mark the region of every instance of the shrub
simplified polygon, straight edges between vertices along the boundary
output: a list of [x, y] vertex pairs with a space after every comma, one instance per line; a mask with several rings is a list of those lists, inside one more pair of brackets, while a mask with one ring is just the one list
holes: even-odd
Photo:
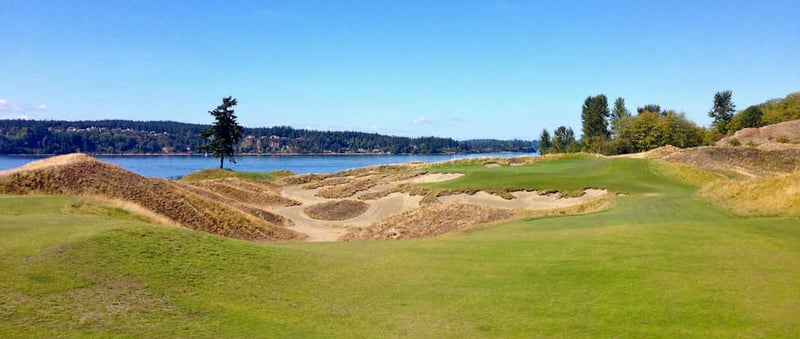
[[729, 139], [728, 144], [731, 146], [736, 147], [741, 145], [741, 143], [738, 139], [734, 138], [730, 140]]
[[789, 139], [785, 136], [779, 136], [776, 141], [779, 143], [788, 143], [789, 141]]

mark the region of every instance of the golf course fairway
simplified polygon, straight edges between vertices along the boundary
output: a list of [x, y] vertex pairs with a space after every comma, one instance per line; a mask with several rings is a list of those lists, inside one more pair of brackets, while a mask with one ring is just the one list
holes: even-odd
[[0, 196], [0, 337], [323, 337], [455, 337], [800, 337], [800, 221], [795, 217], [743, 218], [697, 197], [699, 186], [712, 180], [731, 180], [709, 172], [653, 160], [574, 156], [544, 160], [531, 165], [488, 168], [475, 161], [435, 165], [429, 171], [466, 174], [451, 181], [425, 184], [430, 189], [549, 190], [575, 195], [589, 187], [611, 191], [609, 208], [587, 214], [524, 218], [427, 239], [309, 243], [305, 242], [249, 242], [153, 223], [131, 212], [85, 198], [61, 196]]

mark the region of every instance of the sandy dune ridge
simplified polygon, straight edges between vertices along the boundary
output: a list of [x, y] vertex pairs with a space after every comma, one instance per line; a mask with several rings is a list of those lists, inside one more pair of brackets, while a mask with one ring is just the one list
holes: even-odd
[[[104, 163], [84, 154], [71, 154], [36, 161], [24, 166], [0, 173], [0, 194], [65, 194], [124, 201], [188, 228], [240, 239], [262, 241], [335, 241], [339, 240], [431, 237], [481, 224], [524, 216], [520, 211], [547, 210], [582, 204], [605, 195], [603, 190], [588, 190], [580, 197], [562, 198], [557, 195], [543, 195], [536, 192], [511, 192], [509, 199], [481, 191], [462, 194], [427, 189], [419, 185], [456, 179], [464, 175], [459, 173], [427, 173], [422, 165], [414, 164], [371, 167], [323, 175], [301, 175], [274, 182], [229, 178], [192, 181], [175, 181], [143, 177], [111, 164]], [[317, 215], [313, 219], [305, 211], [311, 206]], [[323, 220], [327, 215], [329, 219], [351, 217], [344, 220]]]

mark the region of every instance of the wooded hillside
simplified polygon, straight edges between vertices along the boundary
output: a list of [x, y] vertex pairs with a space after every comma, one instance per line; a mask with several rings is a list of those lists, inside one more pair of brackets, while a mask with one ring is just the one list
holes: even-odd
[[[117, 120], [77, 121], [0, 120], [0, 154], [63, 154], [77, 152], [101, 154], [151, 154], [196, 153], [199, 146], [207, 142], [200, 136], [200, 132], [209, 126], [168, 121], [139, 121]], [[319, 131], [280, 126], [279, 127], [245, 128], [245, 140], [238, 146], [237, 153], [266, 154], [309, 154], [332, 153], [397, 154], [485, 153], [490, 152], [536, 152], [537, 143], [524, 140], [475, 140], [459, 141], [449, 138], [429, 137], [413, 138], [347, 131]]]

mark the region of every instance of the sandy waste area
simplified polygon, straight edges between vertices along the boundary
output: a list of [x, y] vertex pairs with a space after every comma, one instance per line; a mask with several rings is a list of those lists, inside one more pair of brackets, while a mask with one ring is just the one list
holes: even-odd
[[[294, 221], [294, 225], [288, 228], [308, 235], [307, 241], [336, 241], [351, 228], [365, 228], [390, 216], [419, 207], [423, 196], [394, 192], [376, 199], [360, 199], [370, 205], [364, 213], [346, 220], [323, 220], [311, 218], [303, 211], [307, 207], [339, 199], [328, 199], [316, 195], [323, 187], [311, 189], [305, 188], [306, 185], [293, 185], [282, 189], [281, 196], [298, 201], [300, 205], [276, 208], [273, 212]], [[437, 197], [442, 204], [470, 204], [503, 209], [528, 209], [532, 210], [557, 208], [580, 204], [606, 194], [606, 190], [586, 190], [584, 196], [569, 198], [560, 198], [557, 194], [542, 195], [534, 191], [511, 192], [515, 199], [507, 199], [484, 192], [477, 192], [473, 194], [460, 194]], [[356, 194], [348, 199], [357, 199], [362, 195], [386, 191], [403, 184], [419, 184], [445, 181], [455, 179], [464, 175], [456, 173], [429, 173], [402, 180], [381, 184]]]

